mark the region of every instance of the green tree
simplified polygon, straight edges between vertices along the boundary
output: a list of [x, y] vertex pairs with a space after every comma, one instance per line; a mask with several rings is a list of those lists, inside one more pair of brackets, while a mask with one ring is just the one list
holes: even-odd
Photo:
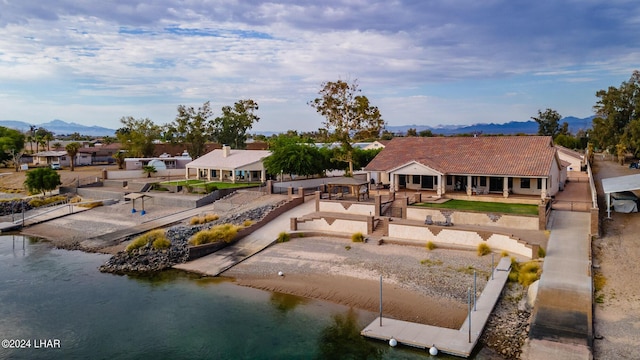
[[605, 148], [611, 151], [615, 150], [616, 145], [623, 143], [636, 155], [640, 149], [634, 146], [637, 140], [633, 136], [633, 131], [628, 128], [633, 120], [640, 119], [640, 72], [635, 70], [628, 81], [624, 82], [618, 87], [611, 86], [606, 90], [600, 90], [595, 94], [599, 99], [594, 107], [596, 115], [594, 119], [591, 134], [591, 139], [596, 142], [599, 148]]
[[0, 127], [0, 161], [6, 164], [11, 163], [17, 172], [19, 169], [21, 156], [24, 153], [25, 137], [20, 131], [4, 127]]
[[251, 129], [254, 123], [261, 119], [253, 113], [258, 110], [258, 104], [254, 101], [250, 99], [237, 101], [233, 107], [225, 105], [222, 109], [222, 115], [214, 119], [213, 123], [214, 127], [214, 137], [218, 143], [226, 144], [236, 149], [241, 149], [246, 148], [247, 130]]
[[77, 154], [78, 154], [80, 147], [81, 149], [81, 144], [77, 142], [74, 142], [70, 143], [65, 146], [65, 150], [66, 150], [70, 160], [70, 170], [74, 172], [75, 166], [75, 160]]
[[43, 196], [46, 195], [46, 191], [54, 190], [57, 186], [61, 184], [60, 179], [60, 175], [54, 170], [48, 167], [43, 168], [39, 168], [31, 170], [26, 173], [26, 178], [23, 184], [26, 186], [30, 193], [35, 193], [42, 192]]
[[409, 128], [406, 133], [406, 136], [409, 137], [414, 137], [418, 136], [417, 130], [414, 128]]
[[111, 156], [115, 159], [117, 166], [118, 164], [118, 169], [123, 169], [124, 167], [125, 159], [126, 157], [124, 152], [123, 151], [119, 151], [115, 153]]
[[309, 103], [317, 112], [325, 118], [324, 124], [327, 130], [332, 133], [329, 140], [341, 142], [344, 156], [341, 160], [349, 164], [348, 175], [353, 174], [353, 148], [351, 144], [352, 140], [371, 138], [378, 138], [380, 132], [385, 124], [377, 107], [371, 105], [366, 96], [359, 95], [361, 91], [358, 86], [357, 80], [350, 84], [344, 81], [339, 80], [335, 82], [326, 82], [322, 84], [322, 89], [318, 92], [320, 96]]
[[188, 107], [180, 104], [177, 109], [178, 113], [174, 122], [167, 126], [167, 133], [172, 143], [180, 144], [186, 146], [192, 159], [196, 159], [205, 153], [205, 144], [212, 138], [213, 130], [213, 124], [211, 118], [214, 115], [210, 108], [210, 102], [208, 100], [197, 110], [192, 107]]
[[264, 165], [269, 174], [276, 174], [285, 173], [290, 175], [294, 174], [302, 176], [306, 176], [324, 173], [324, 164], [319, 149], [312, 143], [305, 143], [297, 136], [292, 137], [282, 134], [270, 141], [271, 155], [264, 160]]
[[143, 166], [142, 171], [147, 174], [147, 177], [150, 178], [152, 173], [156, 173], [157, 171], [156, 167], [151, 165], [145, 165], [147, 166]]
[[149, 157], [153, 156], [154, 148], [154, 142], [159, 139], [162, 131], [161, 127], [155, 124], [149, 118], [141, 119], [136, 119], [130, 116], [121, 118], [120, 121], [124, 126], [116, 131], [116, 135], [124, 150], [126, 150], [129, 156], [134, 157]]
[[557, 111], [547, 108], [544, 112], [538, 111], [538, 117], [530, 117], [538, 123], [538, 135], [549, 136], [555, 137], [560, 131], [560, 127], [559, 123], [561, 116]]
[[434, 136], [433, 132], [429, 129], [424, 129], [426, 130], [422, 130], [417, 134], [421, 137], [432, 137]]

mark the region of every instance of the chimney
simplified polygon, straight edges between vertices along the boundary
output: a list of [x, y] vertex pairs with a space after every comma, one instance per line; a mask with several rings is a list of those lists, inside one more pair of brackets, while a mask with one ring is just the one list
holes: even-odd
[[222, 146], [223, 156], [224, 157], [228, 157], [230, 154], [230, 146], [229, 146], [225, 144], [225, 145]]

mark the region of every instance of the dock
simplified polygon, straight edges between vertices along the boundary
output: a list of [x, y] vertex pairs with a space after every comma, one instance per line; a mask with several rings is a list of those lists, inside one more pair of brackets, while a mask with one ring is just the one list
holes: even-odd
[[493, 271], [493, 278], [488, 281], [483, 291], [476, 301], [475, 312], [471, 303], [471, 317], [467, 316], [465, 321], [459, 330], [409, 322], [382, 317], [378, 317], [362, 331], [361, 335], [369, 338], [387, 341], [395, 339], [398, 344], [429, 350], [433, 346], [440, 352], [466, 358], [470, 356], [478, 341], [507, 281], [511, 265], [511, 259], [503, 256]]

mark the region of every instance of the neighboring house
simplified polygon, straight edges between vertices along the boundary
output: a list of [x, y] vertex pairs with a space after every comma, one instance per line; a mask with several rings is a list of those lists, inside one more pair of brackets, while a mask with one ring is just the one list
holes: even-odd
[[121, 144], [117, 143], [112, 143], [114, 144], [104, 145], [86, 146], [79, 148], [78, 153], [89, 157], [90, 164], [111, 164], [115, 163], [114, 154], [121, 150]]
[[585, 163], [584, 156], [585, 155], [580, 153], [562, 146], [556, 145], [557, 150], [558, 148], [558, 155], [561, 161], [565, 161], [567, 165], [567, 169], [569, 172], [574, 171], [580, 172]]
[[[70, 158], [68, 155], [66, 150], [58, 150], [54, 151], [47, 151], [39, 152], [33, 155], [33, 163], [38, 166], [39, 165], [45, 165], [58, 164], [61, 166], [70, 166]], [[79, 152], [75, 158], [74, 166], [78, 166], [91, 165], [91, 156], [88, 154]]]
[[210, 152], [193, 161], [186, 165], [186, 177], [189, 178], [191, 169], [195, 172], [198, 178], [210, 181], [245, 181], [249, 182], [258, 181], [264, 182], [266, 179], [266, 171], [262, 160], [271, 155], [271, 152], [267, 150], [245, 150], [231, 149], [228, 145], [223, 145], [222, 149], [217, 149]]
[[506, 199], [510, 194], [537, 195], [544, 199], [557, 193], [566, 177], [566, 167], [562, 167], [551, 137], [541, 136], [498, 136], [494, 137], [416, 137], [394, 138], [386, 146], [364, 169], [370, 181], [389, 185], [392, 191], [406, 189], [435, 191], [439, 197], [448, 192], [464, 192], [468, 195], [495, 193], [502, 194]]
[[59, 164], [62, 166], [70, 166], [70, 159], [66, 151], [42, 151], [32, 155], [33, 160], [33, 164], [37, 166], [42, 165], [49, 165], [55, 163]]
[[193, 160], [186, 151], [177, 157], [173, 157], [168, 154], [163, 154], [157, 157], [147, 158], [125, 158], [125, 170], [142, 170], [144, 166], [148, 165], [153, 166], [158, 170], [175, 169], [185, 169], [187, 164], [188, 164]]

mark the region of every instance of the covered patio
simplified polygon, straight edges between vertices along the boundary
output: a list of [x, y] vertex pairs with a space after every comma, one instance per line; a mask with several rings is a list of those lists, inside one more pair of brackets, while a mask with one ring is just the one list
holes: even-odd
[[332, 179], [330, 182], [326, 183], [328, 199], [342, 199], [346, 197], [350, 197], [354, 198], [358, 201], [370, 200], [369, 191], [369, 182], [365, 179], [360, 179], [352, 177], [342, 177], [337, 179]]

